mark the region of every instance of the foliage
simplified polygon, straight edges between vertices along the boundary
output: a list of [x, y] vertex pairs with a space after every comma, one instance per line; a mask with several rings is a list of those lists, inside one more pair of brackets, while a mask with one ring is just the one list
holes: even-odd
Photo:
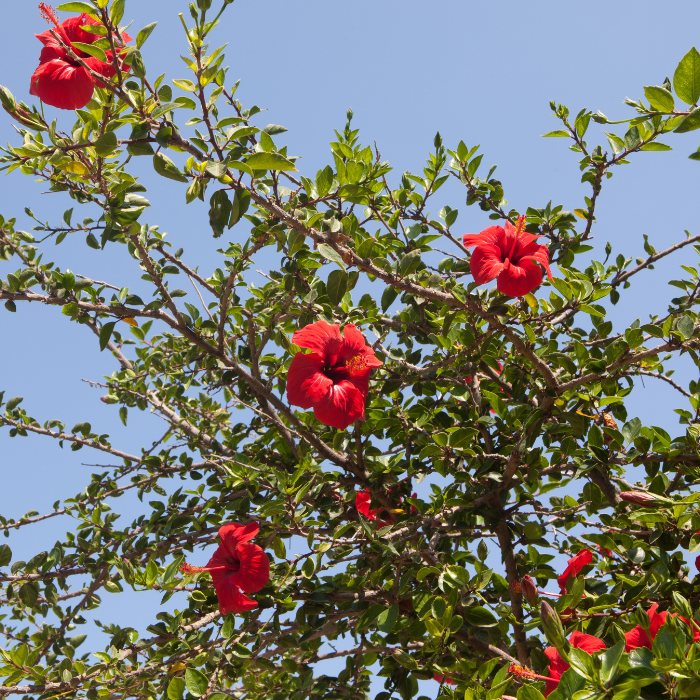
[[[17, 522], [0, 516], [7, 543], [0, 547], [4, 600], [1, 695], [167, 698], [243, 696], [262, 699], [364, 697], [376, 676], [386, 683], [377, 700], [418, 695], [418, 681], [438, 676], [442, 696], [489, 700], [511, 693], [528, 700], [540, 699], [553, 651], [569, 665], [551, 699], [700, 697], [700, 662], [692, 628], [700, 592], [685, 557], [699, 548], [700, 385], [675, 383], [666, 367], [671, 358], [686, 353], [698, 365], [698, 270], [686, 264], [671, 305], [618, 330], [605, 317], [635, 276], [684, 246], [700, 252], [696, 235], [659, 252], [646, 242], [647, 259], [636, 260], [591, 246], [597, 200], [607, 179], [643, 151], [669, 150], [658, 138], [700, 128], [700, 54], [692, 48], [669, 81], [644, 88], [645, 100], [627, 100], [636, 116], [617, 122], [583, 108], [572, 120], [566, 106], [551, 103], [562, 127], [546, 136], [568, 138], [590, 192], [583, 207], [508, 208], [503, 183], [480, 170], [482, 155], [462, 142], [448, 150], [438, 134], [423, 170], [398, 177], [352, 126], [352, 112], [332, 143], [328, 166], [303, 176], [282, 142], [283, 126], [261, 124], [258, 106], [243, 107], [228, 84], [223, 49], [208, 43], [227, 5], [211, 20], [211, 0], [198, 0], [186, 25], [187, 73], [168, 82], [147, 75], [149, 24], [121, 56], [132, 68], [97, 86], [70, 130], [1, 89], [2, 105], [17, 121], [23, 139], [4, 149], [3, 168], [37, 178], [75, 202], [58, 225], [36, 223], [43, 240], [0, 220], [0, 258], [6, 271], [0, 295], [9, 313], [32, 301], [54, 306], [76, 326], [76, 337], [114, 355], [118, 366], [101, 384], [124, 424], [150, 409], [168, 424], [168, 434], [137, 454], [126, 454], [86, 421], [72, 427], [41, 415], [41, 408], [0, 394], [0, 422], [14, 438], [39, 435], [110, 456], [115, 464], [93, 475], [86, 489], [43, 515], [32, 512]], [[347, 430], [332, 429], [286, 401], [287, 371], [296, 354], [293, 332], [318, 321], [361, 328], [383, 365], [372, 373], [364, 419]], [[459, 211], [446, 205], [433, 219], [429, 201], [450, 177], [462, 183], [467, 201], [500, 225], [526, 215], [525, 230], [546, 243], [555, 276], [536, 292], [515, 299], [472, 281], [468, 253], [455, 229]], [[256, 521], [261, 529], [255, 541], [270, 557], [270, 582], [252, 597], [258, 606], [246, 613], [221, 615], [210, 574], [184, 565], [187, 555], [201, 548], [212, 554], [222, 524]], [[208, 201], [212, 235], [222, 241], [217, 269], [200, 273], [147, 217], [146, 188], [128, 169], [136, 159], [149, 159], [177, 196]], [[109, 255], [122, 245], [154, 292], [148, 299], [57, 267], [44, 256], [42, 243], [85, 235], [86, 245]], [[106, 592], [125, 597], [151, 589], [177, 602], [174, 615], [154, 608], [146, 639], [115, 621], [101, 624], [109, 642], [102, 651], [79, 631]], [[635, 376], [668, 382], [682, 398], [679, 435], [642, 422], [632, 413]], [[125, 0], [68, 2], [57, 10], [86, 13], [99, 22], [92, 50], [101, 56], [120, 42]], [[74, 528], [26, 562], [13, 559], [10, 537], [19, 529], [68, 513]], [[529, 579], [525, 598], [519, 582], [530, 575], [541, 589], [558, 578], [554, 554], [571, 555], [592, 550], [594, 562], [573, 573], [550, 609]], [[648, 626], [651, 603], [672, 611], [647, 647], [625, 651], [625, 633]], [[131, 490], [144, 502], [139, 517], [126, 523], [113, 508]], [[603, 640], [607, 649], [591, 655], [567, 641], [575, 630]], [[263, 286], [256, 284], [256, 261], [263, 252], [277, 256]], [[607, 125], [608, 145], [588, 145], [589, 126]], [[72, 221], [76, 206], [100, 207], [100, 216]], [[344, 658], [345, 670], [332, 677], [319, 662]], [[632, 487], [625, 479], [629, 467], [643, 467], [644, 480]], [[194, 300], [177, 283], [186, 277], [198, 291]], [[361, 491], [370, 497], [361, 514], [355, 502]], [[491, 562], [488, 541], [503, 554]]]

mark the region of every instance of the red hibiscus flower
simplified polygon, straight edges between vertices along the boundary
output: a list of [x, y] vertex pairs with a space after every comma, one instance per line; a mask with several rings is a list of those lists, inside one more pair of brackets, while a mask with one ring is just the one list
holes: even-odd
[[[379, 520], [380, 528], [395, 522], [393, 515], [389, 512], [384, 515], [379, 515], [381, 512], [387, 510], [382, 507], [373, 510], [370, 509], [371, 497], [370, 491], [367, 489], [357, 493], [355, 501], [356, 508], [359, 512], [370, 520]], [[412, 515], [418, 513], [418, 509], [411, 504], [409, 513]], [[417, 498], [417, 493], [412, 493], [411, 498]]]
[[380, 516], [379, 513], [386, 510], [382, 507], [375, 509], [370, 509], [371, 495], [369, 490], [365, 490], [357, 493], [355, 502], [357, 511], [372, 521], [379, 519], [379, 527], [384, 527], [395, 522], [393, 516], [389, 513]]
[[260, 546], [247, 542], [258, 534], [259, 526], [256, 522], [244, 526], [238, 523], [232, 523], [219, 528], [220, 545], [205, 567], [195, 567], [185, 564], [180, 568], [186, 573], [210, 572], [219, 602], [219, 609], [222, 615], [232, 612], [244, 612], [257, 607], [257, 603], [243, 594], [259, 592], [268, 582], [270, 577], [268, 557]]
[[369, 376], [372, 369], [383, 365], [382, 361], [378, 360], [362, 333], [352, 324], [347, 324], [341, 336], [339, 325], [330, 325], [324, 321], [318, 321], [294, 333], [292, 341], [298, 346], [312, 350], [309, 354], [297, 353], [292, 362], [287, 377], [287, 397], [290, 404], [306, 409], [313, 408], [316, 418], [326, 425], [343, 430], [358, 419], [364, 419], [365, 404], [369, 386]]
[[[40, 57], [40, 64], [33, 74], [31, 81], [30, 94], [38, 97], [47, 104], [63, 109], [76, 109], [84, 107], [90, 100], [94, 91], [95, 81], [88, 71], [71, 57], [49, 30], [35, 36], [44, 44]], [[55, 27], [54, 31], [64, 44], [68, 45], [79, 58], [94, 71], [107, 78], [113, 77], [116, 71], [111, 62], [113, 56], [111, 51], [105, 52], [109, 62], [105, 63], [73, 46], [73, 42], [92, 44], [101, 36], [82, 30], [82, 26], [100, 24], [97, 20], [84, 13], [78, 16], [69, 18], [60, 25], [52, 8], [42, 2], [39, 6], [43, 17]], [[130, 41], [132, 37], [122, 34], [125, 41]]]
[[518, 220], [517, 228], [507, 221], [504, 228], [500, 226], [491, 226], [476, 234], [464, 234], [463, 239], [465, 247], [477, 246], [471, 257], [470, 268], [476, 284], [485, 284], [497, 278], [497, 289], [508, 296], [517, 297], [522, 296], [532, 291], [542, 283], [543, 273], [542, 268], [546, 269], [548, 277], [552, 278], [549, 262], [549, 252], [547, 246], [535, 243], [539, 236], [523, 232], [526, 216], [521, 216]]
[[439, 674], [434, 674], [433, 679], [434, 680], [442, 684], [443, 683], [447, 683], [451, 685], [456, 685], [456, 681], [454, 681], [451, 677]]
[[[643, 647], [650, 649], [652, 648], [652, 641], [656, 636], [666, 621], [669, 613], [666, 610], [657, 614], [658, 604], [653, 604], [648, 611], [650, 622], [649, 633], [642, 627], [638, 625], [625, 634], [626, 644], [625, 650], [629, 652], [636, 648]], [[700, 641], [700, 632], [695, 625], [685, 618], [681, 616], [679, 617], [690, 627], [693, 632], [693, 642]], [[678, 616], [674, 612], [671, 616]]]
[[[544, 652], [550, 662], [547, 672], [546, 686], [544, 695], [547, 696], [557, 687], [563, 673], [571, 667], [560, 655], [557, 649], [553, 647], [548, 647]], [[569, 642], [573, 648], [581, 649], [590, 654], [606, 648], [605, 643], [596, 637], [576, 631], [574, 631], [569, 638]]]
[[568, 565], [564, 572], [557, 580], [561, 590], [564, 594], [566, 591], [566, 585], [569, 580], [578, 576], [584, 567], [592, 563], [593, 556], [591, 551], [587, 549], [584, 549], [568, 561]]
[[695, 563], [696, 567], [700, 572], [700, 557], [699, 555], [696, 559]]

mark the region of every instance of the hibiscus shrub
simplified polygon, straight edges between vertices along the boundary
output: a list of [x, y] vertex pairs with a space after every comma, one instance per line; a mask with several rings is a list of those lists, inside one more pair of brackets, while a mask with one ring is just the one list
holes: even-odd
[[[666, 150], [657, 138], [699, 128], [700, 54], [693, 48], [663, 85], [645, 87], [624, 127], [606, 126], [606, 116], [551, 103], [562, 128], [549, 135], [567, 138], [591, 189], [583, 207], [508, 208], [502, 183], [480, 170], [481, 154], [461, 142], [447, 149], [438, 133], [424, 169], [398, 177], [348, 122], [332, 142], [329, 164], [316, 173], [305, 172], [282, 144], [283, 127], [261, 123], [258, 108], [241, 105], [227, 79], [223, 49], [209, 43], [226, 5], [196, 0], [183, 41], [187, 70], [151, 81], [146, 43], [154, 24], [130, 37], [122, 28], [125, 0], [89, 0], [41, 10], [49, 25], [29, 92], [44, 103], [66, 110], [50, 122], [41, 106], [18, 103], [6, 87], [1, 100], [23, 138], [3, 150], [3, 169], [30, 175], [86, 212], [87, 219], [35, 226], [43, 241], [0, 218], [1, 297], [8, 313], [21, 313], [28, 301], [50, 305], [75, 324], [75, 338], [114, 358], [114, 373], [95, 383], [126, 425], [148, 409], [166, 422], [168, 432], [134, 455], [123, 451], [88, 422], [68, 425], [0, 392], [0, 423], [11, 437], [44, 436], [109, 460], [78, 495], [61, 492], [52, 512], [1, 520], [0, 571], [3, 593], [0, 696], [253, 699], [426, 697], [619, 700], [700, 697], [699, 584], [687, 558], [700, 547], [697, 485], [700, 481], [700, 384], [669, 379], [668, 361], [683, 353], [698, 365], [698, 272], [687, 265], [672, 303], [624, 329], [605, 319], [635, 276], [646, 277], [657, 259], [681, 249], [700, 251], [696, 235], [634, 263], [591, 246], [596, 203], [608, 178], [647, 150]], [[174, 199], [208, 202], [208, 223], [189, 234], [198, 248], [218, 237], [218, 265], [201, 271], [147, 218], [146, 186], [130, 172], [139, 161], [167, 180]], [[140, 297], [119, 280], [102, 283], [50, 263], [43, 245], [85, 235], [87, 247], [131, 260]], [[665, 381], [678, 391], [680, 428], [674, 436], [635, 417], [635, 377]], [[483, 213], [482, 233], [464, 233], [455, 207], [429, 214], [447, 180]], [[66, 537], [46, 537], [39, 553], [15, 541], [17, 530], [70, 514]], [[150, 612], [138, 631], [100, 607], [105, 591], [125, 609], [138, 597]], [[121, 497], [137, 515], [127, 520], [114, 511]], [[268, 269], [264, 285], [255, 271], [263, 254]], [[175, 285], [182, 278], [196, 287], [195, 298]], [[606, 145], [594, 145], [598, 128], [609, 128]]]

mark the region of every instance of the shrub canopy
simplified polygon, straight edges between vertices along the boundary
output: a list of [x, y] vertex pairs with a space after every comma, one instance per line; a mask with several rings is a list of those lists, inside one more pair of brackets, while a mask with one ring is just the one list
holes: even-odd
[[[688, 553], [700, 549], [698, 382], [677, 382], [665, 367], [681, 353], [698, 365], [698, 270], [683, 264], [677, 299], [624, 329], [605, 319], [635, 275], [649, 277], [655, 261], [682, 249], [684, 262], [700, 249], [695, 235], [636, 260], [593, 245], [596, 204], [608, 179], [648, 151], [669, 150], [661, 141], [700, 127], [700, 54], [692, 48], [662, 85], [647, 86], [626, 119], [612, 123], [602, 114], [550, 104], [561, 127], [546, 136], [566, 138], [591, 189], [580, 207], [509, 208], [503, 183], [482, 169], [479, 149], [436, 139], [424, 166], [399, 177], [352, 125], [352, 111], [331, 145], [328, 166], [305, 173], [283, 144], [285, 128], [261, 122], [258, 108], [241, 105], [227, 79], [224, 48], [210, 43], [223, 10], [204, 0], [192, 4], [184, 40], [187, 68], [156, 78], [147, 71], [150, 24], [131, 37], [122, 28], [125, 0], [92, 0], [62, 4], [65, 21], [41, 3], [49, 24], [31, 92], [53, 106], [76, 111], [48, 124], [39, 108], [16, 102], [7, 87], [0, 94], [22, 137], [3, 150], [2, 169], [32, 176], [73, 202], [62, 222], [16, 231], [14, 218], [0, 219], [1, 298], [8, 312], [21, 313], [26, 302], [48, 303], [75, 325], [75, 338], [113, 355], [116, 369], [98, 383], [125, 425], [147, 409], [165, 420], [168, 432], [135, 454], [126, 453], [86, 421], [72, 427], [0, 392], [0, 423], [13, 438], [41, 435], [77, 450], [96, 450], [113, 464], [92, 476], [84, 491], [56, 502], [53, 512], [0, 521], [8, 543], [0, 545], [2, 596], [0, 694], [46, 697], [291, 700], [365, 697], [380, 678], [379, 700], [418, 696], [421, 679], [444, 697], [575, 700], [700, 697], [699, 626], [695, 619], [700, 590]], [[191, 238], [220, 238], [218, 267], [199, 271], [148, 218], [147, 188], [129, 170], [144, 159], [172, 186], [172, 196], [209, 201], [209, 220]], [[54, 265], [43, 250], [72, 236], [108, 256], [126, 251], [153, 294], [142, 296]], [[104, 649], [81, 631], [106, 594], [128, 597], [152, 589], [177, 605], [174, 614], [153, 608], [146, 637], [115, 619], [98, 623], [109, 639]], [[674, 436], [635, 417], [635, 378], [669, 383], [677, 392], [681, 428]], [[12, 537], [20, 528], [69, 513], [72, 528], [25, 562], [12, 557]], [[462, 185], [467, 204], [483, 210], [483, 232], [462, 237], [456, 206], [431, 214], [431, 199], [450, 177]], [[116, 512], [121, 495], [137, 492], [142, 510], [131, 523]], [[77, 216], [79, 204], [100, 208], [98, 219]], [[262, 254], [276, 263], [262, 278], [256, 272]]]

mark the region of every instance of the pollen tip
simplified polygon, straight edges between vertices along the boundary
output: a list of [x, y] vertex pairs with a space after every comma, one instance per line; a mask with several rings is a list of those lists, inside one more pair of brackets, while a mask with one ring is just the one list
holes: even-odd
[[184, 563], [179, 566], [179, 571], [184, 574], [188, 575], [192, 575], [194, 574], [203, 572], [205, 570], [204, 567], [199, 567], [193, 566], [187, 563]]
[[367, 370], [367, 360], [364, 355], [358, 354], [348, 360], [345, 365], [345, 369], [353, 376], [363, 375]]
[[55, 25], [57, 27], [59, 27], [59, 22], [55, 10], [52, 6], [47, 4], [41, 1], [38, 6], [41, 16], [47, 23]]

